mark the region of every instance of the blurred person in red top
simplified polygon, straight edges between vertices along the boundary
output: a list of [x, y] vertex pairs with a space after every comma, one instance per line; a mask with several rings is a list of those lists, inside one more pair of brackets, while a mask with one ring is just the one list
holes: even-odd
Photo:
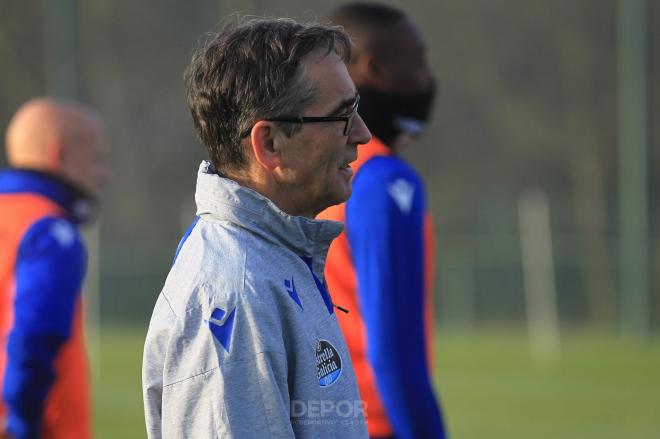
[[345, 204], [329, 208], [319, 217], [345, 222], [345, 231], [331, 245], [326, 266], [326, 278], [334, 303], [349, 309], [350, 313], [337, 315], [348, 343], [365, 407], [369, 433], [372, 438], [445, 438], [445, 432], [441, 412], [432, 387], [430, 364], [432, 341], [432, 302], [433, 240], [432, 223], [426, 207], [425, 187], [418, 173], [397, 154], [424, 131], [431, 112], [434, 91], [434, 79], [426, 60], [426, 49], [418, 28], [403, 12], [392, 7], [375, 3], [350, 3], [333, 12], [332, 23], [344, 26], [357, 46], [349, 64], [349, 72], [361, 97], [359, 112], [373, 135], [372, 141], [358, 150], [358, 159], [354, 164], [353, 195]]
[[104, 127], [100, 117], [94, 110], [81, 104], [61, 101], [49, 98], [35, 98], [20, 107], [9, 123], [6, 136], [7, 157], [10, 167], [0, 173], [0, 436], [11, 438], [55, 438], [82, 439], [91, 437], [88, 368], [83, 336], [81, 288], [86, 268], [86, 251], [77, 227], [92, 218], [96, 198], [108, 175], [105, 159]]

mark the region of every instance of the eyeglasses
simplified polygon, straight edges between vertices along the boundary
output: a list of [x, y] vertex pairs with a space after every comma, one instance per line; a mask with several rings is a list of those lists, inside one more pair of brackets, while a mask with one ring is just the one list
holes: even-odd
[[343, 132], [343, 135], [347, 135], [352, 129], [354, 118], [357, 112], [360, 98], [360, 94], [356, 94], [354, 102], [349, 113], [344, 115], [315, 117], [291, 117], [287, 116], [274, 118], [264, 119], [273, 122], [279, 122], [298, 123], [302, 124], [307, 123], [333, 122], [338, 121], [343, 121], [345, 124]]

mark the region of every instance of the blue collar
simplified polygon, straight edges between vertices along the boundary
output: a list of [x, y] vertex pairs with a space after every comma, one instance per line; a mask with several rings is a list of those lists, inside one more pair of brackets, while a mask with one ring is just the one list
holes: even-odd
[[56, 203], [66, 211], [70, 219], [76, 223], [88, 222], [93, 216], [95, 200], [91, 197], [61, 178], [52, 174], [33, 170], [11, 168], [0, 172], [0, 194], [8, 194], [31, 193], [40, 195]]

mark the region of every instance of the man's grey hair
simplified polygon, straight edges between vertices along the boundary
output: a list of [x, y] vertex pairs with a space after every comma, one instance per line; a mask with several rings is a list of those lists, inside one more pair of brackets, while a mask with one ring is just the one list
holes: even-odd
[[[301, 60], [307, 55], [317, 50], [337, 53], [345, 62], [349, 61], [351, 53], [351, 42], [348, 36], [340, 27], [311, 23], [299, 23], [290, 19], [253, 18], [245, 21], [237, 20], [218, 33], [212, 35], [195, 52], [185, 74], [188, 103], [197, 133], [208, 152], [211, 161], [218, 171], [244, 168], [246, 161], [242, 144], [254, 123], [260, 120], [282, 116], [298, 115], [317, 98], [315, 88], [302, 75]], [[291, 136], [299, 129], [299, 125], [283, 123], [282, 128], [287, 136]]]

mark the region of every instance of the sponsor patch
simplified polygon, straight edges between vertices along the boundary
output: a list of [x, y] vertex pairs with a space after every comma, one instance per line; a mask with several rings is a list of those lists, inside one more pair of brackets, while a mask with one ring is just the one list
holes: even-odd
[[316, 356], [317, 378], [318, 378], [320, 387], [328, 387], [337, 381], [341, 374], [342, 368], [342, 362], [339, 353], [329, 341], [321, 339], [316, 341], [315, 352]]

